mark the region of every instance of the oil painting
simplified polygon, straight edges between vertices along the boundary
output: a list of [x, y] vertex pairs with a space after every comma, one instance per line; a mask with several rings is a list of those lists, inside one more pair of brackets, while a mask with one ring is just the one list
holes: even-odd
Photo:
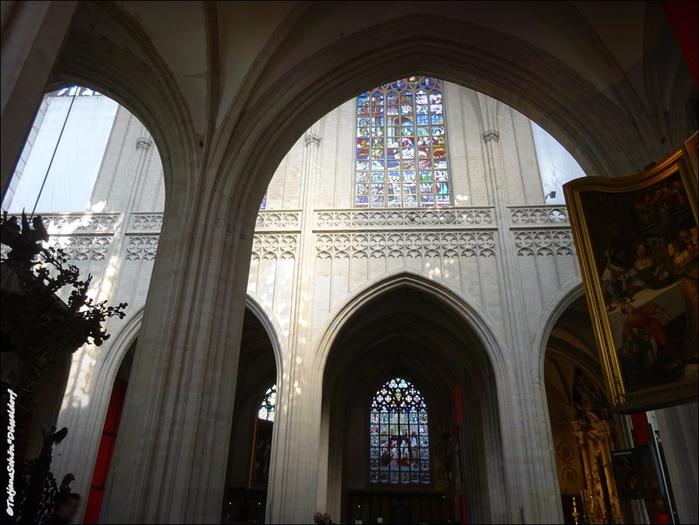
[[566, 195], [587, 298], [609, 393], [615, 409], [621, 412], [645, 410], [687, 402], [697, 398], [697, 201], [696, 178], [686, 155], [679, 151], [662, 163], [639, 174], [620, 178], [587, 177], [569, 182], [564, 188]]

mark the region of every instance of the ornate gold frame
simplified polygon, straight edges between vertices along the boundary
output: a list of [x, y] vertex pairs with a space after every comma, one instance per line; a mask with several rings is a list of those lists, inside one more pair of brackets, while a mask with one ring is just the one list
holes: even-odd
[[699, 170], [698, 148], [699, 144], [699, 132], [695, 132], [685, 143], [685, 147], [687, 155], [696, 175]]
[[[689, 402], [697, 398], [697, 380], [696, 365], [691, 366], [691, 373], [685, 374], [689, 368], [685, 369], [681, 378], [634, 390], [626, 387], [616, 346], [611, 328], [609, 315], [614, 307], [604, 300], [599, 262], [607, 254], [599, 251], [600, 240], [593, 242], [590, 232], [599, 230], [610, 220], [607, 214], [585, 212], [584, 200], [590, 209], [593, 198], [608, 198], [611, 203], [626, 198], [629, 203], [637, 190], [639, 200], [643, 189], [646, 194], [650, 193], [651, 187], [664, 181], [674, 176], [675, 181], [679, 175], [692, 213], [695, 227], [697, 220], [697, 177], [687, 153], [687, 149], [682, 148], [660, 163], [641, 173], [622, 178], [600, 177], [587, 177], [574, 180], [564, 185], [571, 226], [575, 242], [588, 304], [603, 372], [611, 405], [616, 412], [625, 413], [647, 410]], [[642, 234], [640, 226], [636, 232], [640, 239]], [[586, 196], [587, 192], [595, 192]]]

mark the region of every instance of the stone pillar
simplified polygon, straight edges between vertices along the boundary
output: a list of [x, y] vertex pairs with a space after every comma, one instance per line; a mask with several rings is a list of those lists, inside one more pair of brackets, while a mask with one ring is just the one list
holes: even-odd
[[318, 122], [307, 133], [304, 139], [305, 147], [303, 156], [300, 195], [304, 207], [297, 259], [294, 270], [288, 357], [282, 364], [280, 392], [277, 404], [266, 518], [267, 523], [309, 523], [317, 509], [318, 481], [322, 387], [323, 377], [314, 367], [314, 348], [312, 344], [311, 317], [313, 310], [314, 283], [313, 272], [315, 256], [315, 241], [313, 232], [314, 216], [313, 205], [318, 169], [318, 158], [321, 141]]
[[[167, 207], [135, 357], [119, 434], [99, 521], [109, 523], [219, 523], [223, 498], [239, 356], [254, 219], [244, 205], [237, 206], [224, 196], [211, 194], [200, 184], [195, 193], [175, 207], [171, 202]], [[208, 175], [194, 170], [201, 179]]]
[[498, 226], [498, 255], [497, 262], [500, 297], [503, 308], [504, 328], [512, 362], [510, 372], [514, 371], [516, 377], [509, 383], [513, 390], [503, 395], [510, 397], [500, 402], [510, 404], [507, 410], [501, 409], [501, 420], [504, 438], [505, 461], [507, 471], [509, 518], [514, 521], [519, 521], [523, 512], [525, 522], [549, 523], [562, 522], [563, 518], [549, 426], [539, 424], [548, 419], [548, 412], [544, 402], [545, 397], [534, 395], [529, 358], [531, 351], [531, 337], [528, 331], [524, 302], [514, 246], [507, 227], [510, 223], [504, 186], [506, 180], [497, 130], [497, 101], [478, 93], [482, 117], [484, 149], [486, 161], [486, 178]]
[[699, 439], [697, 402], [654, 411], [657, 421], [670, 480], [680, 523], [699, 523], [699, 501], [697, 497], [699, 473], [697, 443]]
[[52, 2], [48, 1], [26, 2], [11, 1], [2, 3], [2, 40], [1, 61], [2, 65], [1, 96], [1, 165], [2, 197], [4, 198], [17, 162], [44, 95], [47, 84], [69, 30], [78, 2], [74, 1]]

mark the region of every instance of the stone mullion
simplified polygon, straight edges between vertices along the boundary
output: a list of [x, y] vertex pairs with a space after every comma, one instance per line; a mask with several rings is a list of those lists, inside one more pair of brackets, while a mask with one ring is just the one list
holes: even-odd
[[[271, 465], [267, 499], [267, 523], [304, 522], [314, 513], [317, 491], [320, 439], [320, 406], [322, 379], [314, 376], [311, 352], [312, 329], [311, 324], [314, 282], [315, 240], [313, 228], [315, 217], [312, 208], [308, 208], [301, 217], [301, 228], [293, 276], [288, 353], [278, 374], [281, 379], [278, 409], [275, 420]], [[319, 166], [320, 137], [317, 123], [306, 134], [302, 165], [300, 196], [302, 202], [312, 203]]]
[[[543, 406], [537, 406], [533, 393], [531, 371], [525, 357], [530, 353], [530, 339], [521, 282], [517, 271], [515, 247], [509, 234], [510, 219], [504, 187], [506, 176], [502, 162], [497, 125], [497, 102], [479, 94], [485, 129], [483, 136], [486, 161], [486, 178], [493, 201], [495, 218], [500, 230], [497, 236], [498, 249], [496, 263], [498, 273], [501, 307], [503, 311], [505, 335], [510, 347], [509, 356], [516, 375], [517, 389], [513, 392], [503, 393], [503, 401], [510, 405], [509, 410], [512, 416], [519, 416], [521, 427], [515, 432], [505, 432], [511, 441], [504, 447], [510, 454], [506, 461], [514, 470], [508, 492], [516, 497], [508, 502], [509, 515], [518, 519], [521, 510], [527, 521], [544, 522], [561, 521], [560, 502], [549, 497], [556, 493], [555, 466], [552, 455], [544, 452], [544, 447], [550, 440], [542, 440], [541, 432], [536, 428], [537, 423], [546, 417], [538, 412], [545, 410]], [[503, 429], [512, 428], [513, 420], [503, 420]]]

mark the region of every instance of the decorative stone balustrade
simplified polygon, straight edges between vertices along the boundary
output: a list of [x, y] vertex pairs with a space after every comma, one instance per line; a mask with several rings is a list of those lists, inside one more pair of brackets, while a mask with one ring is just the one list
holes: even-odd
[[255, 231], [273, 230], [276, 231], [299, 230], [301, 226], [301, 210], [277, 211], [260, 210], [257, 217]]
[[550, 226], [569, 226], [568, 212], [566, 206], [526, 206], [524, 207], [509, 207], [511, 223], [510, 226], [516, 228]]
[[120, 214], [65, 213], [63, 214], [56, 214], [42, 215], [42, 219], [45, 227], [51, 236], [61, 235], [84, 234], [96, 233], [103, 234], [113, 234]]
[[[319, 258], [409, 257], [489, 257], [495, 255], [495, 222], [493, 208], [367, 209], [317, 210], [315, 214], [316, 253]], [[550, 256], [575, 254], [566, 206], [524, 206], [510, 208], [510, 227], [518, 256]], [[104, 260], [119, 220], [119, 214], [66, 213], [42, 216], [43, 221], [54, 243], [63, 247], [72, 262]], [[260, 210], [257, 218], [252, 257], [259, 259], [294, 259], [298, 248], [301, 224], [301, 210]], [[154, 260], [163, 219], [163, 213], [135, 213], [130, 216], [126, 236], [126, 261]]]
[[471, 231], [443, 231], [430, 230], [415, 232], [359, 232], [355, 233], [347, 232], [338, 233], [332, 232], [318, 234], [316, 238], [317, 257], [322, 259], [335, 258], [414, 258], [426, 257], [430, 258], [445, 257], [491, 257], [495, 255], [495, 233], [490, 231], [475, 232]]
[[495, 224], [492, 208], [410, 208], [392, 209], [362, 209], [322, 210], [316, 211], [315, 228], [323, 230], [356, 228], [369, 229], [385, 229], [389, 227], [397, 229], [443, 228], [447, 229], [482, 228], [493, 228]]

